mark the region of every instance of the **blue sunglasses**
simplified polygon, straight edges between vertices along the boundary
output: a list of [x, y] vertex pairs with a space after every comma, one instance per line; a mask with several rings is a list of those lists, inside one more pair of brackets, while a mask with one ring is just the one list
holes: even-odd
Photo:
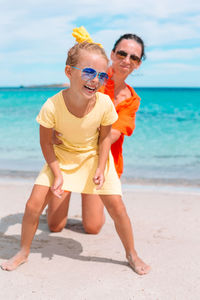
[[108, 79], [109, 78], [107, 73], [103, 72], [97, 72], [95, 69], [91, 68], [85, 68], [81, 69], [77, 67], [71, 66], [72, 68], [76, 69], [81, 70], [81, 76], [82, 80], [86, 81], [90, 81], [94, 79], [97, 75], [98, 76], [99, 82], [103, 85], [105, 85]]

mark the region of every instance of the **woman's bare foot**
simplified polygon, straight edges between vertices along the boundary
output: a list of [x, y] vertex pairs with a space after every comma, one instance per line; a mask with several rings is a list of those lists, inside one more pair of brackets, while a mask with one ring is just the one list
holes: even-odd
[[21, 251], [20, 250], [17, 254], [10, 259], [5, 262], [1, 265], [2, 270], [10, 271], [14, 270], [20, 265], [26, 262], [27, 260], [28, 255]]
[[136, 273], [140, 275], [144, 275], [148, 273], [150, 270], [150, 266], [143, 262], [138, 256], [134, 257], [131, 255], [127, 255], [127, 259], [130, 266]]

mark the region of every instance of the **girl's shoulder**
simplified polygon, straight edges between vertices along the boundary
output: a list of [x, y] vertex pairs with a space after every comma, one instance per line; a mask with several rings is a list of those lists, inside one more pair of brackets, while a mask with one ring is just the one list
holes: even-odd
[[108, 95], [101, 93], [103, 92], [97, 92], [96, 95], [97, 96], [97, 100], [101, 106], [103, 104], [107, 106], [107, 105], [111, 105], [109, 104], [113, 102], [112, 101], [111, 99]]
[[51, 111], [54, 111], [58, 109], [62, 104], [62, 91], [61, 91], [56, 94], [48, 98], [43, 105], [43, 108], [47, 109]]
[[53, 104], [54, 105], [58, 105], [61, 101], [62, 103], [63, 96], [62, 95], [62, 91], [61, 91], [56, 94], [47, 99], [47, 101]]

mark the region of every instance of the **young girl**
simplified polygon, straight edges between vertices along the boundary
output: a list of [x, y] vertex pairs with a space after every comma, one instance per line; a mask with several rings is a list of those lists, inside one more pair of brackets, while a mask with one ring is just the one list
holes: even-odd
[[[27, 202], [22, 224], [21, 249], [16, 255], [1, 266], [3, 270], [13, 270], [18, 266], [27, 260], [30, 250], [31, 244], [38, 226], [40, 216], [43, 210], [51, 198], [57, 198], [57, 201], [61, 201], [68, 193], [73, 192], [92, 194], [99, 194], [103, 203], [114, 221], [117, 232], [122, 242], [126, 252], [126, 256], [131, 267], [139, 274], [143, 274], [147, 273], [149, 268], [137, 255], [134, 246], [131, 224], [125, 208], [121, 198], [121, 188], [120, 181], [115, 170], [113, 159], [110, 153], [111, 137], [110, 139], [111, 126], [117, 119], [117, 115], [113, 104], [109, 97], [97, 92], [100, 86], [105, 83], [108, 77], [106, 72], [108, 64], [108, 60], [104, 51], [99, 45], [92, 43], [85, 42], [77, 44], [69, 50], [66, 65], [65, 72], [70, 81], [70, 88], [62, 91], [46, 101], [38, 115], [37, 120], [40, 124], [40, 141], [43, 154], [47, 163], [42, 170], [37, 178], [30, 197]], [[52, 145], [52, 130], [54, 129], [62, 134], [62, 145]]]
[[[132, 86], [127, 85], [125, 81], [127, 77], [139, 68], [145, 58], [145, 49], [143, 40], [137, 35], [128, 33], [121, 36], [117, 40], [114, 45], [111, 54], [111, 67], [107, 70], [109, 78], [105, 85], [102, 85], [99, 91], [110, 96], [113, 103], [118, 114], [118, 120], [112, 125], [111, 134], [111, 151], [114, 160], [115, 168], [120, 178], [123, 172], [123, 147], [124, 137], [132, 134], [135, 127], [135, 123], [136, 113], [140, 104], [140, 98], [136, 93]], [[82, 222], [85, 232], [92, 234], [98, 234], [105, 222], [104, 207], [99, 195], [85, 193], [81, 195], [82, 199]], [[47, 217], [49, 229], [53, 232], [60, 232], [65, 226], [67, 222], [69, 203], [70, 205], [70, 194], [62, 201], [64, 202], [58, 203], [55, 198], [54, 202], [52, 198], [48, 204]], [[89, 34], [83, 26], [73, 29], [72, 35], [76, 38], [76, 41], [80, 43], [86, 40], [92, 42], [92, 39]], [[60, 144], [63, 142], [59, 138], [60, 134], [54, 131], [53, 142], [56, 144]]]

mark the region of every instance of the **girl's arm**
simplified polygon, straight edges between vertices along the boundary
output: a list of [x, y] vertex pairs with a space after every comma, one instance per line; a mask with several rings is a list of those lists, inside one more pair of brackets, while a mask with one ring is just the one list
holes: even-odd
[[62, 193], [63, 193], [62, 189], [63, 179], [55, 153], [53, 148], [52, 139], [52, 128], [47, 128], [40, 125], [40, 143], [43, 154], [46, 161], [53, 173], [54, 177], [54, 182], [51, 188], [52, 193], [58, 197], [60, 198]]
[[108, 158], [109, 152], [111, 145], [111, 129], [112, 125], [106, 126], [102, 126], [101, 124], [100, 128], [99, 139], [99, 155], [98, 166], [95, 175], [93, 179], [95, 184], [97, 185], [97, 189], [100, 189], [102, 186], [104, 182], [104, 172], [106, 165], [106, 163]]

